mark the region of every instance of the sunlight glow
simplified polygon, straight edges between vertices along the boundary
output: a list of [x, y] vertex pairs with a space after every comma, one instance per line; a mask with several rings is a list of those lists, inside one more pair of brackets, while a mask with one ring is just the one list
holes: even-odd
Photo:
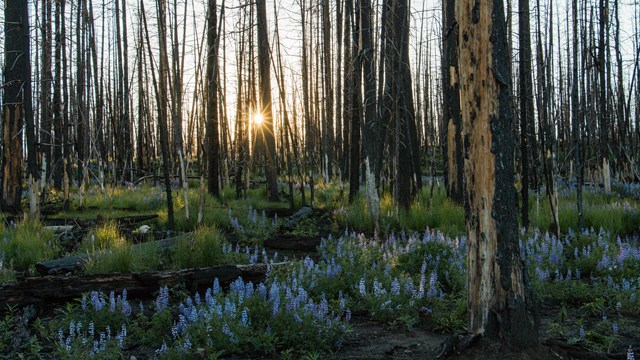
[[262, 124], [264, 120], [263, 116], [259, 113], [255, 113], [257, 114], [254, 114], [253, 119], [254, 123], [259, 126], [262, 125]]

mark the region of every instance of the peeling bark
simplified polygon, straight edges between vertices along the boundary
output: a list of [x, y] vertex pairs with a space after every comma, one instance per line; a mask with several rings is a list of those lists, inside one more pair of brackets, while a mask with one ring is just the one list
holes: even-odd
[[459, 24], [459, 62], [461, 93], [462, 124], [465, 154], [464, 162], [465, 180], [465, 217], [468, 236], [467, 249], [467, 276], [468, 331], [474, 334], [482, 334], [487, 341], [499, 341], [508, 347], [519, 348], [534, 346], [538, 343], [537, 329], [529, 320], [529, 297], [524, 266], [519, 256], [516, 202], [514, 183], [512, 113], [510, 94], [511, 81], [505, 20], [502, 0], [483, 2], [472, 0], [458, 1], [456, 10]]

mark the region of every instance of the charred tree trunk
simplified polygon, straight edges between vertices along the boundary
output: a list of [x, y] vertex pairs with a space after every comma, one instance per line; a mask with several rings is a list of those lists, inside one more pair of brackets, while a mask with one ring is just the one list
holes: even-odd
[[348, 103], [350, 107], [344, 122], [349, 122], [350, 126], [349, 155], [349, 185], [350, 189], [349, 194], [349, 202], [352, 203], [358, 195], [360, 184], [360, 145], [361, 123], [360, 119], [361, 93], [361, 79], [360, 62], [358, 42], [360, 30], [357, 25], [359, 23], [357, 14], [354, 10], [354, 5], [351, 0], [347, 0], [345, 4], [347, 14], [350, 24], [347, 28], [351, 29], [351, 37], [349, 42], [350, 48], [350, 64], [348, 69], [350, 81], [345, 81], [345, 86], [349, 87], [348, 94], [350, 95]]
[[332, 164], [334, 160], [333, 144], [334, 138], [333, 134], [334, 130], [333, 124], [334, 120], [333, 103], [332, 63], [331, 44], [331, 29], [329, 0], [322, 0], [322, 19], [324, 74], [324, 90], [325, 122], [323, 138], [324, 146], [324, 156], [323, 161], [326, 175], [330, 179], [333, 175]]
[[571, 98], [572, 133], [574, 145], [574, 155], [576, 171], [576, 187], [577, 197], [578, 227], [577, 235], [580, 233], [583, 227], [582, 200], [583, 168], [581, 157], [581, 134], [580, 127], [582, 120], [580, 109], [578, 89], [580, 79], [578, 73], [578, 14], [578, 9], [577, 0], [572, 0], [572, 12], [573, 18], [572, 22], [573, 28], [573, 35], [572, 42], [574, 57], [572, 71]]
[[62, 121], [62, 50], [61, 27], [64, 26], [62, 21], [63, 17], [62, 11], [61, 1], [56, 1], [55, 10], [55, 44], [54, 57], [55, 69], [53, 83], [53, 101], [52, 105], [53, 119], [53, 160], [52, 173], [55, 187], [58, 189], [63, 189], [63, 149], [64, 141]]
[[[167, 105], [168, 99], [167, 92], [168, 70], [168, 62], [166, 38], [166, 25], [165, 0], [158, 0], [157, 3], [159, 36], [160, 45], [159, 50], [160, 55], [158, 88], [157, 96], [158, 100], [158, 119], [160, 142], [162, 156], [164, 176], [165, 190], [167, 195], [168, 217], [168, 227], [172, 229], [174, 221], [173, 201], [172, 197], [171, 178], [171, 158], [169, 150], [168, 129], [167, 114], [168, 116]], [[149, 41], [147, 37], [148, 46]]]
[[209, 0], [208, 5], [209, 23], [207, 34], [208, 57], [206, 77], [207, 85], [207, 142], [208, 178], [208, 190], [210, 194], [216, 197], [220, 197], [219, 176], [219, 171], [220, 167], [219, 160], [219, 135], [218, 102], [218, 45], [219, 43], [217, 31], [217, 0]]
[[409, 39], [409, 25], [408, 4], [406, 0], [387, 0], [388, 18], [386, 23], [387, 45], [394, 44], [386, 47], [388, 51], [385, 59], [388, 75], [384, 85], [389, 89], [390, 99], [390, 114], [395, 126], [395, 147], [394, 160], [396, 164], [394, 188], [394, 197], [397, 206], [405, 210], [409, 208], [412, 198], [415, 193], [411, 186], [420, 186], [420, 181], [414, 176], [420, 172], [419, 152], [414, 151], [415, 114], [412, 95], [408, 53]]
[[[49, 177], [50, 173], [52, 156], [52, 127], [53, 117], [51, 96], [52, 76], [51, 50], [52, 44], [52, 32], [51, 25], [52, 5], [51, 0], [42, 0], [41, 39], [41, 76], [40, 111], [41, 109], [40, 124], [41, 133], [40, 140], [40, 149], [42, 153], [43, 168], [45, 177]], [[45, 178], [45, 184], [47, 179]]]
[[482, 334], [487, 341], [499, 341], [514, 349], [534, 346], [538, 343], [537, 328], [529, 322], [530, 298], [524, 265], [520, 257], [516, 216], [516, 202], [514, 189], [513, 148], [513, 118], [511, 104], [511, 81], [505, 18], [502, 0], [479, 2], [472, 0], [462, 0], [457, 3], [456, 11], [459, 25], [459, 63], [461, 90], [461, 104], [465, 149], [465, 217], [468, 236], [467, 251], [467, 287], [468, 331], [474, 334]]
[[375, 141], [378, 131], [378, 124], [376, 117], [376, 82], [374, 65], [375, 55], [373, 47], [372, 24], [371, 16], [372, 12], [371, 2], [368, 0], [362, 0], [360, 3], [360, 36], [362, 44], [361, 53], [362, 71], [364, 82], [364, 94], [363, 98], [364, 108], [364, 112], [363, 137], [364, 141], [365, 157], [372, 159], [374, 155], [376, 143]]
[[122, 15], [123, 55], [123, 104], [122, 102], [123, 115], [121, 119], [121, 133], [124, 153], [123, 156], [123, 180], [130, 182], [134, 180], [131, 178], [133, 165], [132, 129], [131, 104], [131, 95], [129, 83], [129, 71], [128, 48], [128, 38], [127, 19], [126, 0], [122, 0]]
[[38, 171], [36, 158], [37, 154], [34, 124], [34, 117], [31, 101], [31, 71], [28, 2], [21, 0], [6, 0], [4, 4], [5, 33], [4, 76], [4, 92], [2, 109], [3, 135], [2, 184], [0, 195], [0, 210], [17, 214], [21, 212], [23, 144], [22, 129], [26, 124], [27, 136], [27, 144], [29, 148], [28, 167], [29, 172], [36, 180]]
[[267, 182], [267, 194], [270, 201], [277, 201], [279, 197], [277, 179], [278, 173], [277, 169], [275, 145], [274, 120], [272, 108], [270, 66], [270, 54], [267, 21], [266, 4], [265, 0], [256, 0], [257, 7], [258, 47], [258, 52], [260, 80], [260, 103], [261, 107], [260, 112], [263, 118], [262, 131], [261, 136], [264, 142], [265, 158], [265, 174]]
[[521, 162], [522, 169], [521, 180], [522, 184], [521, 193], [521, 209], [522, 227], [529, 228], [529, 198], [530, 168], [529, 170], [530, 161], [529, 140], [531, 136], [529, 130], [534, 120], [532, 69], [532, 58], [530, 28], [529, 0], [518, 0], [519, 12], [519, 62], [519, 85], [520, 107]]
[[446, 166], [445, 175], [446, 190], [450, 198], [458, 204], [463, 204], [463, 155], [461, 129], [460, 96], [458, 69], [458, 52], [457, 48], [458, 26], [456, 19], [454, 0], [443, 0], [443, 32], [444, 36], [442, 65], [443, 87], [443, 113], [446, 124], [444, 128], [445, 136], [444, 147], [445, 145], [444, 157]]

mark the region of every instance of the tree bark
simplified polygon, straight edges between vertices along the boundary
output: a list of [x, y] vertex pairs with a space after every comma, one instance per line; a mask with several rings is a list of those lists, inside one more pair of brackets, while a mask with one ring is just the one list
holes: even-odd
[[27, 138], [27, 144], [29, 148], [29, 161], [28, 166], [30, 174], [37, 174], [36, 152], [34, 121], [31, 99], [31, 71], [28, 2], [21, 0], [6, 0], [4, 10], [5, 27], [4, 82], [4, 92], [2, 108], [3, 134], [2, 185], [0, 196], [0, 210], [16, 214], [21, 212], [23, 146], [22, 127], [26, 124]]
[[443, 113], [446, 124], [444, 128], [445, 136], [445, 150], [444, 154], [446, 166], [445, 175], [446, 188], [449, 196], [453, 201], [459, 204], [463, 204], [463, 154], [461, 130], [460, 95], [458, 73], [458, 53], [457, 49], [458, 27], [456, 20], [454, 0], [443, 0], [443, 23], [444, 45], [442, 61], [443, 91]]
[[273, 118], [271, 91], [270, 62], [270, 55], [267, 20], [266, 5], [266, 0], [256, 0], [257, 7], [258, 45], [258, 52], [260, 76], [260, 113], [262, 114], [263, 120], [261, 136], [264, 142], [265, 158], [265, 174], [267, 182], [267, 194], [270, 201], [279, 201], [277, 177], [278, 175], [275, 149], [274, 116]]
[[582, 119], [580, 111], [578, 88], [579, 83], [578, 68], [578, 9], [577, 0], [572, 0], [572, 10], [573, 20], [572, 18], [573, 34], [572, 42], [574, 57], [572, 71], [571, 98], [572, 122], [572, 131], [574, 146], [574, 156], [576, 168], [576, 186], [577, 198], [576, 203], [578, 214], [578, 228], [576, 233], [579, 235], [583, 227], [582, 200], [583, 167], [581, 160], [581, 149], [580, 126]]
[[361, 59], [359, 55], [360, 51], [358, 43], [360, 29], [358, 25], [359, 23], [359, 13], [354, 11], [354, 6], [353, 1], [347, 0], [345, 4], [347, 16], [350, 20], [350, 26], [346, 27], [351, 30], [351, 38], [349, 42], [350, 50], [350, 62], [348, 70], [350, 81], [345, 81], [345, 86], [349, 88], [349, 102], [348, 117], [344, 120], [349, 122], [350, 126], [349, 155], [349, 202], [352, 203], [358, 195], [360, 184], [360, 153], [361, 141], [360, 137], [361, 133], [361, 86], [362, 82], [361, 65], [360, 66]]
[[[52, 40], [51, 18], [52, 14], [52, 4], [51, 0], [42, 0], [41, 39], [41, 79], [40, 108], [41, 112], [40, 121], [41, 137], [39, 150], [40, 149], [42, 153], [43, 169], [46, 178], [50, 173], [52, 158], [52, 126], [53, 118], [51, 93], [52, 81], [52, 58], [51, 54]], [[39, 179], [35, 174], [31, 174], [35, 179]], [[45, 178], [45, 184], [47, 179]]]
[[522, 184], [521, 193], [522, 204], [521, 205], [521, 212], [522, 226], [528, 229], [529, 225], [529, 169], [530, 154], [529, 151], [529, 140], [531, 136], [529, 130], [534, 120], [532, 69], [532, 56], [530, 30], [529, 0], [518, 0], [519, 13], [519, 17], [518, 21], [519, 25], [519, 86], [520, 104], [521, 164], [522, 168], [521, 179]]
[[324, 74], [324, 93], [325, 121], [323, 141], [324, 143], [324, 157], [323, 161], [328, 179], [332, 178], [333, 174], [333, 168], [334, 154], [333, 147], [334, 135], [333, 137], [334, 127], [333, 95], [332, 70], [331, 37], [330, 9], [329, 0], [322, 0], [322, 22], [323, 44]]
[[511, 83], [505, 18], [502, 0], [479, 2], [472, 0], [462, 0], [457, 3], [456, 12], [460, 28], [458, 41], [461, 94], [462, 125], [465, 147], [465, 220], [468, 234], [467, 251], [467, 289], [468, 331], [474, 334], [482, 334], [487, 341], [499, 341], [514, 349], [534, 346], [538, 343], [537, 328], [529, 323], [530, 296], [525, 278], [526, 274], [519, 250], [514, 183], [512, 114], [510, 89]]
[[206, 76], [207, 86], [207, 136], [208, 184], [208, 190], [210, 194], [216, 197], [220, 197], [219, 174], [220, 165], [219, 160], [220, 156], [219, 143], [218, 95], [218, 48], [219, 40], [217, 32], [217, 0], [208, 0], [208, 27], [207, 36], [208, 56]]

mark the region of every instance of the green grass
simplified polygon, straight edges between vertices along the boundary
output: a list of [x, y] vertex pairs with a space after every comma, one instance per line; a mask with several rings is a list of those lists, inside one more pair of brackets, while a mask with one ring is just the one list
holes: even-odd
[[226, 241], [221, 233], [215, 227], [202, 227], [195, 231], [192, 236], [187, 236], [180, 240], [171, 248], [161, 251], [154, 242], [139, 244], [132, 244], [126, 241], [98, 253], [94, 253], [86, 264], [84, 270], [86, 274], [95, 274], [137, 272], [152, 270], [180, 269], [204, 267], [226, 264], [238, 264], [246, 262], [246, 258], [239, 254], [233, 253], [224, 254], [223, 245]]
[[86, 235], [79, 247], [78, 251], [81, 253], [93, 253], [110, 249], [122, 247], [127, 243], [126, 239], [124, 238], [115, 222], [111, 221], [107, 221], [107, 222], [91, 230], [88, 235]]
[[152, 270], [159, 270], [162, 266], [160, 252], [153, 243], [146, 243], [135, 247], [128, 244], [106, 250], [103, 252], [90, 257], [89, 261], [85, 264], [84, 273], [89, 274], [124, 273], [131, 273]]
[[60, 248], [53, 232], [45, 229], [40, 223], [31, 220], [27, 220], [19, 223], [15, 228], [11, 227], [5, 228], [2, 232], [2, 240], [0, 240], [0, 254], [4, 254], [4, 266], [20, 271], [24, 271], [28, 270], [38, 262], [56, 257], [60, 253]]
[[[202, 227], [195, 231], [192, 238], [188, 238], [182, 241], [170, 250], [171, 263], [171, 267], [175, 269], [206, 267], [228, 263], [232, 263], [229, 254], [224, 254], [222, 250], [222, 246], [225, 241], [224, 237], [215, 227]], [[235, 261], [241, 262], [239, 256]]]
[[[638, 231], [638, 225], [640, 221], [640, 204], [636, 200], [620, 198], [614, 193], [607, 194], [601, 193], [596, 194], [585, 192], [583, 200], [583, 226], [587, 229], [591, 228], [598, 229], [603, 228], [616, 235], [628, 235]], [[559, 197], [558, 213], [561, 233], [567, 233], [569, 229], [578, 229], [578, 218], [575, 193]], [[549, 231], [551, 227], [551, 218], [547, 196], [541, 193], [539, 202], [535, 194], [530, 201], [530, 212], [531, 226], [542, 231]]]
[[[403, 230], [423, 231], [427, 229], [438, 229], [448, 234], [455, 235], [463, 234], [465, 230], [464, 219], [464, 211], [461, 206], [455, 204], [448, 199], [441, 187], [435, 188], [432, 197], [430, 188], [426, 187], [419, 193], [418, 200], [413, 203], [408, 211], [397, 210], [391, 193], [386, 193], [381, 196], [380, 205], [380, 229], [385, 233], [397, 232]], [[341, 226], [358, 231], [373, 232], [375, 226], [375, 222], [368, 208], [366, 200], [362, 194], [351, 204], [334, 210], [334, 218]]]

